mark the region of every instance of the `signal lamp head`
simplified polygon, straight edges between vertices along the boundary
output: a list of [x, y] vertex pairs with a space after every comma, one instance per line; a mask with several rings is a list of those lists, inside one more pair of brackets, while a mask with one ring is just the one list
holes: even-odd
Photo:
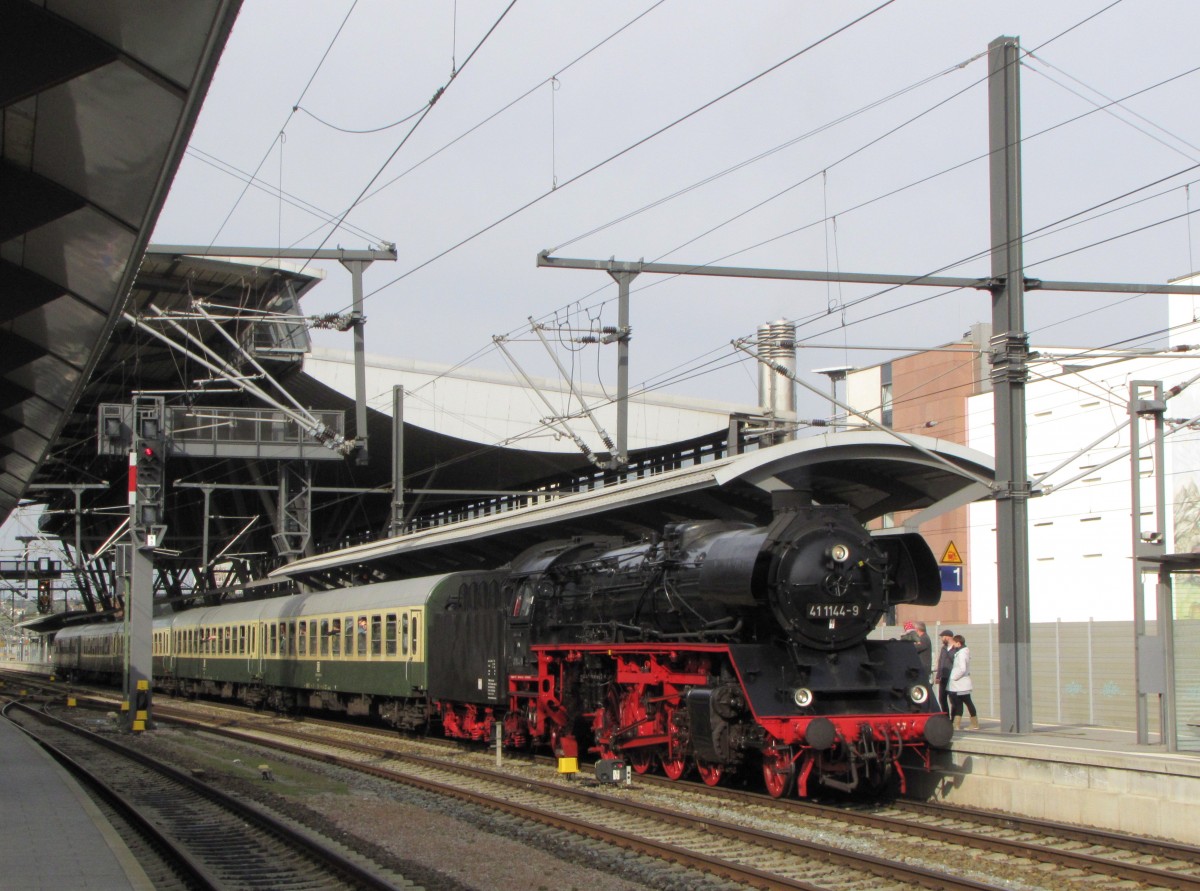
[[928, 687], [920, 683], [909, 688], [908, 693], [910, 700], [915, 704], [920, 705], [926, 702], [929, 698], [930, 692]]
[[156, 456], [156, 452], [154, 448], [148, 445], [143, 445], [141, 450], [142, 455], [147, 458], [153, 458]]
[[800, 708], [806, 708], [810, 706], [815, 698], [813, 693], [809, 688], [799, 687], [793, 693], [793, 700], [796, 706]]

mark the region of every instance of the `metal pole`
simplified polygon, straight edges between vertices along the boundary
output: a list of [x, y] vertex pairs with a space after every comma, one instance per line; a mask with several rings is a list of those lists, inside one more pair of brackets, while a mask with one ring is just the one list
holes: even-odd
[[128, 632], [127, 642], [128, 666], [126, 681], [127, 700], [129, 704], [128, 729], [135, 730], [149, 729], [152, 725], [151, 706], [153, 595], [153, 562], [151, 549], [140, 548], [136, 532], [131, 531], [129, 595], [125, 606]]
[[209, 535], [210, 529], [209, 524], [212, 487], [207, 485], [202, 488], [204, 507], [204, 518], [202, 530], [202, 556], [201, 567], [204, 574], [203, 582], [207, 588], [209, 582], [209, 557], [210, 539]]
[[355, 438], [357, 447], [356, 462], [359, 466], [368, 464], [368, 447], [366, 399], [365, 341], [363, 306], [363, 288], [362, 277], [364, 269], [370, 265], [371, 260], [350, 260], [342, 259], [342, 263], [352, 274], [352, 313], [355, 373], [355, 409], [356, 427]]
[[1016, 37], [999, 37], [989, 45], [989, 127], [993, 301], [992, 374], [995, 409], [999, 651], [1002, 731], [1026, 733], [1033, 730], [1028, 567], [1028, 499], [1030, 492], [1027, 474], [1025, 392], [1027, 376], [1028, 339], [1023, 320], [1024, 281], [1023, 276], [1019, 86], [1019, 43]]
[[629, 384], [629, 344], [631, 333], [629, 322], [629, 285], [637, 275], [637, 271], [610, 271], [610, 275], [615, 279], [618, 285], [618, 328], [617, 341], [618, 347], [617, 370], [617, 416], [616, 453], [613, 457], [615, 466], [624, 466], [628, 459], [628, 406]]
[[1141, 672], [1143, 642], [1146, 634], [1145, 599], [1143, 572], [1144, 568], [1138, 558], [1143, 549], [1141, 526], [1141, 506], [1142, 500], [1140, 466], [1140, 418], [1136, 408], [1140, 394], [1140, 382], [1131, 382], [1129, 405], [1130, 472], [1132, 536], [1131, 548], [1133, 569], [1133, 621], [1134, 641], [1136, 742], [1140, 745], [1149, 744], [1147, 694], [1142, 691], [1145, 681]]
[[404, 410], [404, 386], [393, 386], [393, 433], [392, 472], [393, 488], [391, 518], [389, 532], [393, 536], [401, 533], [403, 529], [404, 511]]
[[1161, 701], [1161, 739], [1168, 753], [1178, 752], [1175, 687], [1173, 617], [1173, 582], [1171, 570], [1164, 564], [1160, 569], [1157, 588], [1157, 626], [1162, 645], [1164, 665], [1164, 685]]

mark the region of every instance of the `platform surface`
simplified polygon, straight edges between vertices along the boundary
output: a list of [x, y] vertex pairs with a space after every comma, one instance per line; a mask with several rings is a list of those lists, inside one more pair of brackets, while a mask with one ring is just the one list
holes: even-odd
[[152, 891], [153, 886], [125, 844], [78, 783], [40, 747], [8, 720], [0, 717], [0, 825], [3, 829], [3, 841], [0, 845], [0, 886], [9, 891], [62, 891], [66, 889], [94, 889], [98, 891]]
[[979, 731], [955, 730], [952, 747], [960, 751], [986, 752], [1082, 763], [1103, 763], [1137, 770], [1147, 768], [1165, 772], [1200, 777], [1200, 752], [1188, 751], [1169, 753], [1157, 732], [1150, 732], [1147, 744], [1138, 744], [1136, 731], [1081, 725], [1034, 725], [1033, 731], [1027, 734], [1004, 733], [1000, 730], [999, 721], [981, 718]]
[[1200, 754], [1193, 752], [1168, 752], [1156, 734], [1151, 734], [1147, 744], [1138, 744], [1135, 732], [1086, 726], [1037, 725], [1030, 734], [1001, 733], [998, 721], [982, 719], [980, 731], [957, 730], [949, 750], [935, 757], [933, 773], [913, 778], [913, 794], [969, 807], [1180, 842], [1200, 847]]

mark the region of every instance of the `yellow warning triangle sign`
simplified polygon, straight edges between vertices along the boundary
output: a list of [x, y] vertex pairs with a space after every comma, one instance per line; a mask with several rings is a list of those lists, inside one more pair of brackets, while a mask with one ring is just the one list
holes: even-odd
[[951, 539], [940, 561], [943, 564], [954, 564], [959, 565], [963, 564], [963, 560], [953, 541]]

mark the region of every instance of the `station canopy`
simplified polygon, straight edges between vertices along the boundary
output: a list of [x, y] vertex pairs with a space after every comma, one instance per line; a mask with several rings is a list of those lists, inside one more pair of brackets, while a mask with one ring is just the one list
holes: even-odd
[[113, 3], [90, 0], [0, 0], [0, 344], [0, 521], [8, 516], [53, 451], [58, 434], [68, 421], [116, 323], [240, 5], [236, 0], [196, 0], [186, 3]]
[[296, 561], [276, 569], [273, 576], [294, 579], [314, 587], [332, 588], [357, 583], [472, 568], [484, 569], [502, 566], [530, 546], [553, 540], [605, 535], [636, 539], [658, 534], [670, 523], [717, 519], [764, 524], [772, 518], [777, 493], [800, 493], [811, 503], [848, 505], [863, 524], [890, 514], [913, 512], [908, 518], [913, 525], [987, 495], [994, 473], [991, 457], [954, 443], [921, 436], [897, 437], [887, 433], [854, 431], [820, 435], [632, 479], [606, 488], [547, 498], [522, 508]]

